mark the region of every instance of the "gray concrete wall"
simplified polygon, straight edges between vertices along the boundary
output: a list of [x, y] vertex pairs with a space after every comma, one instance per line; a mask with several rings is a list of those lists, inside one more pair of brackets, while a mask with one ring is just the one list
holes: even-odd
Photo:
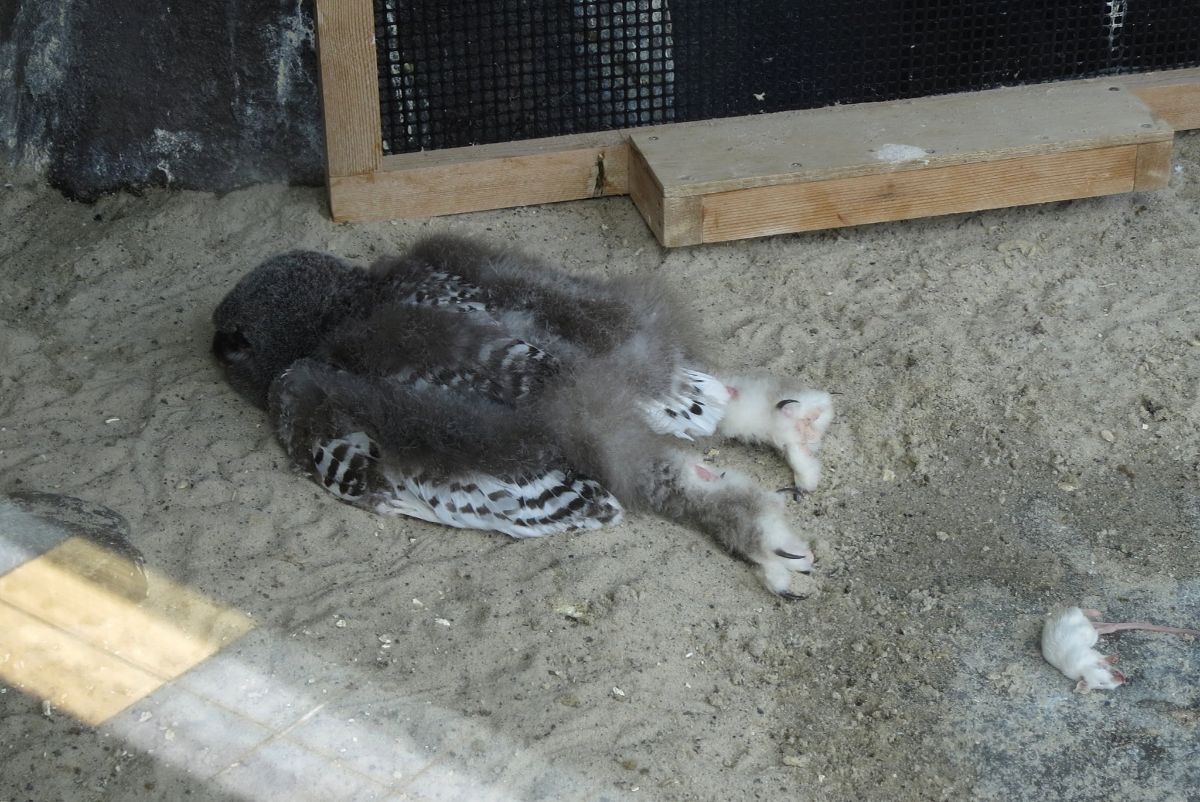
[[112, 190], [165, 186], [222, 191], [260, 181], [317, 183], [324, 179], [312, 0], [0, 0], [0, 160], [40, 170], [70, 197], [87, 200]]

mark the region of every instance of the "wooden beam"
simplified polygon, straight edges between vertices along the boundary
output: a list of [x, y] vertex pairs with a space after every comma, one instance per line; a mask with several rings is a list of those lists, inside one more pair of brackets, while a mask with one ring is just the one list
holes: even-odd
[[110, 552], [82, 538], [71, 538], [43, 555], [0, 577], [0, 600], [152, 674], [167, 679], [178, 676], [252, 628], [250, 620], [241, 613], [211, 601], [195, 591], [156, 572], [147, 572], [147, 596], [135, 603], [122, 595], [122, 588], [112, 589], [80, 574]]
[[1177, 131], [1200, 128], [1200, 84], [1186, 84], [1170, 86], [1144, 87], [1134, 90], [1138, 97], [1155, 111], [1157, 116], [1163, 119]]
[[[704, 196], [701, 200], [701, 243], [882, 222], [1054, 201], [1132, 191], [1135, 186], [1138, 145], [1124, 146], [1022, 158], [737, 190]], [[664, 245], [694, 244], [685, 240]]]
[[323, 109], [327, 174], [331, 178], [372, 173], [379, 168], [382, 155], [382, 129], [372, 0], [316, 0], [316, 17], [319, 47], [320, 79]]
[[191, 668], [252, 628], [252, 621], [239, 611], [223, 606], [153, 570], [145, 571], [145, 593], [131, 600], [128, 576], [137, 570], [131, 564], [96, 573], [96, 566], [121, 562], [122, 558], [86, 539], [75, 537], [0, 576], [0, 658], [0, 677], [95, 726]]
[[384, 157], [380, 170], [358, 176], [330, 176], [330, 205], [335, 221], [362, 221], [392, 219], [398, 217], [422, 217], [626, 194], [628, 149], [620, 135], [615, 132], [609, 136], [567, 137], [473, 148], [464, 148]]
[[66, 632], [0, 600], [0, 645], [8, 659], [0, 662], [0, 678], [25, 692], [41, 698], [56, 708], [61, 708], [85, 723], [97, 726], [161, 686], [164, 680]]
[[1107, 79], [1093, 79], [1093, 82], [1118, 87], [1123, 91], [1133, 92], [1159, 117], [1172, 126], [1176, 131], [1200, 129], [1200, 68], [1190, 68], [1120, 76]]
[[1170, 173], [1173, 144], [1173, 140], [1138, 145], [1134, 191], [1144, 191], [1162, 188], [1167, 185]]
[[628, 193], [649, 227], [660, 242], [665, 241], [663, 229], [664, 215], [664, 195], [662, 186], [646, 162], [640, 151], [635, 147], [630, 147], [628, 155]]
[[669, 243], [673, 246], [697, 244], [702, 241], [702, 218], [701, 199], [697, 197], [665, 197], [661, 184], [638, 149], [631, 145], [629, 153], [629, 195], [660, 243]]
[[657, 188], [662, 198], [642, 198], [638, 204], [663, 245], [674, 246], [1042, 202], [1154, 188], [1166, 184], [1173, 130], [1154, 116], [1132, 92], [1111, 92], [1107, 86], [1063, 84], [1007, 89], [724, 120], [653, 134], [633, 132], [631, 163], [649, 174], [638, 186]]
[[1007, 160], [1032, 155], [1170, 140], [1174, 131], [1159, 120], [1131, 93], [1114, 93], [1101, 86], [1058, 84], [1003, 89], [715, 120], [666, 131], [631, 132], [630, 139], [656, 173], [666, 196], [689, 196], [761, 186], [927, 168], [971, 162]]

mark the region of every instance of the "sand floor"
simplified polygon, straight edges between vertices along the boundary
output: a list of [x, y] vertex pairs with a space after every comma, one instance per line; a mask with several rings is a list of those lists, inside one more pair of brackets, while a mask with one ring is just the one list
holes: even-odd
[[[1116, 691], [1079, 694], [1038, 655], [1041, 615], [1059, 601], [1101, 608], [1111, 618], [1200, 626], [1200, 136], [1182, 136], [1166, 191], [668, 251], [658, 247], [627, 198], [349, 227], [330, 224], [318, 189], [258, 186], [224, 195], [158, 191], [74, 205], [25, 174], [6, 173], [0, 214], [0, 493], [37, 490], [77, 496], [121, 512], [148, 566], [252, 617], [254, 631], [105, 724], [87, 727], [5, 682], [0, 699], [0, 800], [252, 799], [749, 800], [1200, 800], [1200, 641], [1144, 633], [1104, 639], [1132, 681]], [[690, 530], [643, 515], [601, 532], [528, 541], [373, 516], [337, 503], [292, 469], [261, 418], [227, 387], [208, 353], [212, 306], [255, 263], [286, 248], [320, 248], [365, 263], [428, 231], [454, 229], [518, 245], [583, 274], [658, 274], [696, 310], [716, 363], [740, 370], [761, 369], [840, 394], [821, 488], [790, 509], [794, 526], [814, 537], [821, 565], [808, 600], [786, 603], [766, 594], [749, 568]], [[718, 442], [712, 459], [781, 486], [788, 474], [775, 454]]]

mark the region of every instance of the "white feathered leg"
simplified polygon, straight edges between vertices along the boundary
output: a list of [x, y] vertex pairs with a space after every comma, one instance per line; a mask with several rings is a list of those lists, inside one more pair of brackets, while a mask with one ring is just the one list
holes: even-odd
[[646, 499], [655, 510], [667, 517], [684, 520], [696, 525], [733, 551], [760, 566], [762, 579], [771, 591], [787, 598], [800, 597], [792, 585], [797, 573], [807, 574], [813, 569], [814, 558], [808, 543], [791, 531], [784, 519], [784, 504], [781, 497], [760, 488], [748, 477], [734, 470], [718, 470], [687, 454], [673, 451], [651, 464], [651, 475], [646, 483]]
[[772, 445], [781, 451], [793, 472], [797, 490], [810, 491], [816, 488], [821, 476], [821, 464], [816, 457], [823, 438], [833, 418], [832, 397], [827, 393], [817, 390], [789, 390], [776, 379], [763, 377], [727, 377], [723, 379], [730, 396], [725, 408], [725, 415], [718, 427], [719, 434], [741, 440]]

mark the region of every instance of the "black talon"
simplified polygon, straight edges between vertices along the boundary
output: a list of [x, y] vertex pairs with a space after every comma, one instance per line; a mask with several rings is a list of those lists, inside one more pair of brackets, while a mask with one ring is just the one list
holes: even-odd
[[785, 406], [792, 403], [798, 403], [798, 401], [794, 399], [783, 399], [776, 404], [776, 409], [781, 409]]
[[797, 486], [788, 486], [777, 490], [774, 492], [781, 493], [788, 493], [792, 495], [792, 500], [797, 502], [800, 501], [805, 491], [801, 488]]
[[778, 594], [783, 599], [791, 601], [802, 600], [808, 597], [801, 595], [797, 594], [787, 591], [785, 591]]
[[804, 559], [804, 555], [796, 555], [779, 548], [775, 548], [774, 554], [783, 558], [796, 560], [797, 559]]

